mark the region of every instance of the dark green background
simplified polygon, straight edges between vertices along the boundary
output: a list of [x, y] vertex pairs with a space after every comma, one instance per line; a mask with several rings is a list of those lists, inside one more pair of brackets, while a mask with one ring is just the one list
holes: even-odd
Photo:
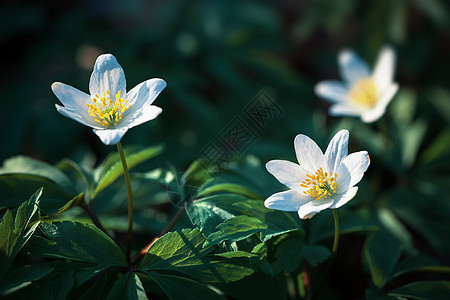
[[326, 79], [338, 79], [336, 56], [339, 50], [348, 47], [353, 48], [372, 65], [380, 47], [388, 43], [398, 51], [396, 79], [402, 90], [407, 89], [417, 97], [418, 109], [414, 116], [425, 118], [429, 124], [426, 141], [448, 126], [450, 49], [448, 2], [436, 0], [368, 1], [343, 0], [339, 1], [106, 1], [3, 1], [1, 7], [1, 32], [2, 70], [1, 91], [3, 107], [1, 121], [2, 135], [1, 160], [17, 154], [30, 155], [50, 162], [92, 151], [100, 158], [115, 149], [103, 145], [90, 129], [58, 114], [53, 104], [60, 103], [50, 90], [51, 82], [60, 81], [87, 92], [90, 73], [96, 57], [101, 53], [113, 53], [125, 71], [128, 89], [149, 78], [158, 77], [165, 79], [169, 85], [154, 103], [163, 108], [163, 113], [156, 120], [133, 129], [123, 139], [123, 145], [139, 144], [146, 145], [163, 142], [167, 145], [164, 158], [183, 167], [236, 116], [264, 86], [271, 88], [278, 103], [286, 112], [283, 118], [269, 124], [267, 134], [261, 135], [248, 151], [267, 159], [282, 155], [292, 156], [292, 138], [299, 133], [310, 134], [324, 148], [339, 119], [326, 117], [327, 104], [314, 96], [313, 87], [316, 82]]

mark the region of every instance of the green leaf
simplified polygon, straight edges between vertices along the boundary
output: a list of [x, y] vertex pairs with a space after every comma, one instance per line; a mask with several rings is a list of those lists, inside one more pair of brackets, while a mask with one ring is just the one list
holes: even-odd
[[139, 267], [145, 270], [164, 269], [170, 268], [172, 266], [182, 266], [189, 265], [192, 259], [200, 259], [212, 251], [215, 247], [207, 247], [203, 248], [203, 244], [205, 239], [198, 230], [185, 229], [181, 231], [170, 232], [159, 238], [156, 242], [152, 244]]
[[369, 266], [373, 283], [380, 289], [386, 282], [398, 261], [402, 251], [402, 247], [399, 241], [389, 233], [385, 231], [380, 230], [373, 233], [368, 239], [364, 248], [364, 256]]
[[[251, 235], [256, 232], [261, 232], [261, 238], [264, 242], [273, 236], [300, 229], [299, 224], [291, 215], [285, 212], [267, 209], [261, 200], [250, 200], [242, 196], [231, 194], [224, 194], [222, 195], [215, 195], [195, 200], [191, 203], [187, 203], [186, 209], [187, 213], [193, 224], [205, 234], [209, 240], [212, 233], [218, 232], [213, 236], [215, 244], [227, 239], [229, 234], [232, 240], [241, 240]], [[250, 224], [238, 224], [243, 219], [247, 220]], [[233, 232], [233, 230], [240, 230], [238, 235]], [[240, 216], [237, 220], [232, 220], [232, 218]], [[220, 228], [218, 227], [220, 223], [224, 223]], [[246, 215], [249, 219], [241, 216]], [[224, 232], [220, 233], [221, 229]]]
[[263, 197], [262, 196], [243, 186], [238, 184], [226, 183], [222, 183], [214, 185], [203, 188], [200, 188], [197, 192], [197, 197], [199, 198], [207, 196], [212, 194], [223, 193], [231, 193], [239, 195], [246, 197], [250, 199], [262, 199]]
[[199, 187], [203, 184], [209, 180], [213, 178], [213, 177], [218, 171], [220, 167], [217, 163], [208, 159], [197, 159], [190, 165], [183, 175], [181, 179], [182, 185], [189, 185], [193, 187]]
[[330, 250], [327, 248], [323, 246], [317, 245], [305, 245], [303, 249], [303, 254], [305, 258], [309, 263], [313, 267], [317, 265], [328, 258], [331, 254]]
[[65, 205], [58, 209], [58, 211], [52, 214], [48, 215], [45, 215], [42, 211], [41, 214], [41, 219], [46, 219], [51, 218], [63, 213], [72, 208], [77, 206], [84, 198], [85, 193], [82, 193], [78, 195], [65, 204]]
[[143, 300], [148, 299], [142, 284], [138, 276], [133, 272], [129, 272], [124, 275], [118, 280], [116, 282], [108, 295], [107, 300], [112, 300], [116, 299], [121, 300], [121, 299], [138, 300]]
[[44, 267], [40, 266], [26, 266], [15, 270], [6, 275], [0, 282], [0, 296], [5, 296], [14, 292], [29, 285], [34, 281], [44, 277], [51, 272], [53, 268]]
[[6, 174], [4, 175], [0, 175], [0, 199], [3, 199], [0, 203], [0, 210], [6, 208], [15, 208], [24, 202], [32, 194], [39, 188], [44, 187], [46, 193], [41, 197], [40, 210], [49, 211], [56, 210], [73, 198], [74, 194], [65, 190], [55, 183], [44, 177], [27, 174]]
[[394, 213], [390, 210], [386, 208], [381, 207], [377, 213], [380, 223], [383, 224], [384, 228], [387, 230], [400, 241], [402, 242], [403, 246], [411, 252], [416, 252], [413, 246], [412, 237], [410, 233], [404, 225], [400, 221]]
[[57, 168], [47, 163], [23, 156], [17, 156], [5, 160], [3, 165], [0, 171], [0, 175], [13, 174], [24, 174], [38, 176], [46, 179], [51, 181], [55, 183], [61, 187], [66, 190], [71, 190], [71, 183], [69, 178], [62, 172]]
[[247, 215], [253, 217], [257, 218], [263, 224], [267, 225], [267, 228], [261, 230], [261, 240], [264, 242], [275, 236], [277, 236], [289, 232], [301, 230], [299, 220], [298, 218], [293, 218], [289, 213], [281, 211], [269, 209], [265, 207], [263, 201], [255, 200], [246, 200], [248, 201], [239, 202], [232, 205], [238, 207], [242, 213]]
[[277, 247], [274, 256], [275, 260], [272, 264], [273, 271], [276, 273], [283, 271], [288, 272], [292, 272], [297, 269], [301, 262], [303, 258], [304, 241], [300, 238], [296, 237], [289, 237], [281, 242]]
[[213, 232], [216, 226], [228, 219], [238, 215], [241, 213], [242, 210], [232, 205], [235, 203], [242, 202], [249, 200], [246, 198], [241, 196], [230, 194], [225, 194], [223, 195], [214, 195], [199, 199], [186, 203], [186, 211], [192, 223], [204, 234], [208, 236]]
[[87, 262], [108, 266], [120, 266], [125, 267], [128, 265], [125, 257], [122, 251], [113, 240], [95, 226], [76, 222], [63, 221], [65, 222], [54, 222], [50, 224], [42, 223], [39, 228], [50, 240], [35, 237], [30, 245], [30, 252], [34, 255], [38, 255], [46, 257], [51, 257], [76, 260], [80, 261]]
[[95, 185], [94, 176], [92, 169], [87, 170], [83, 168], [75, 162], [67, 158], [65, 158], [57, 164], [57, 167], [62, 170], [69, 170], [74, 172], [76, 180], [82, 184], [86, 199], [86, 202], [89, 202], [92, 193]]
[[218, 231], [211, 234], [208, 237], [207, 245], [217, 245], [226, 240], [231, 243], [245, 239], [258, 232], [267, 230], [268, 225], [263, 223], [257, 218], [251, 217], [244, 215], [240, 215], [227, 220], [217, 226]]
[[[99, 174], [97, 185], [95, 189], [93, 197], [94, 197], [102, 190], [114, 182], [118, 178], [123, 174], [123, 169], [122, 164], [119, 158], [115, 156], [117, 158], [111, 161], [106, 164], [99, 167], [96, 171], [97, 174]], [[164, 147], [160, 146], [155, 146], [130, 154], [126, 154], [126, 160], [128, 168], [130, 169], [139, 164], [161, 153]]]
[[273, 269], [276, 274], [282, 271], [289, 272], [295, 271], [301, 263], [303, 258], [304, 258], [314, 267], [329, 257], [331, 253], [327, 248], [317, 245], [306, 245], [302, 237], [297, 235], [295, 236], [289, 237], [281, 241], [277, 248], [274, 256], [276, 260], [272, 264]]
[[214, 299], [219, 299], [223, 300], [224, 298], [219, 295], [215, 292], [206, 286], [195, 281], [190, 279], [172, 275], [161, 274], [157, 273], [151, 272], [149, 274], [154, 281], [156, 281], [161, 288], [168, 297], [175, 300], [182, 299], [188, 300], [207, 299], [216, 300]]
[[253, 273], [253, 269], [247, 266], [252, 261], [244, 256], [229, 258], [225, 256], [217, 256], [210, 253], [216, 248], [212, 246], [204, 247], [205, 237], [196, 229], [185, 229], [181, 231], [171, 232], [158, 239], [150, 248], [140, 265], [140, 269], [147, 272], [156, 271], [174, 271], [183, 273], [204, 282], [225, 282], [238, 280]]
[[392, 189], [386, 197], [386, 204], [402, 221], [415, 230], [440, 253], [445, 254], [450, 250], [450, 240], [442, 237], [450, 236], [450, 225], [448, 222], [450, 207], [450, 201], [443, 201], [442, 189], [439, 185], [435, 193], [427, 194], [415, 190], [410, 188], [401, 188]]
[[42, 187], [32, 196], [18, 208], [14, 220], [11, 211], [7, 211], [1, 220], [0, 225], [0, 278], [4, 275], [13, 260], [19, 251], [30, 238], [39, 224], [39, 221], [27, 230], [27, 227], [31, 219], [37, 210], [40, 196], [42, 195]]
[[388, 294], [393, 296], [400, 297], [407, 297], [413, 299], [426, 300], [430, 299], [437, 300], [447, 300], [450, 294], [450, 281], [422, 281], [420, 282], [415, 282], [401, 287], [389, 292]]

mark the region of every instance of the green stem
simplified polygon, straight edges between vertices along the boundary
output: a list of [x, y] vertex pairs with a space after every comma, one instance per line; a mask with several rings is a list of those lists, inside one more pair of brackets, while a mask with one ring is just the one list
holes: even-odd
[[332, 253], [335, 254], [337, 250], [339, 241], [339, 223], [338, 214], [336, 209], [332, 209], [334, 220], [335, 229], [334, 240], [332, 249]]
[[117, 144], [118, 151], [119, 153], [123, 168], [125, 180], [127, 188], [128, 198], [128, 232], [127, 239], [126, 256], [128, 261], [130, 260], [131, 244], [132, 239], [133, 223], [133, 205], [132, 192], [129, 174], [128, 169], [123, 150], [120, 140]]

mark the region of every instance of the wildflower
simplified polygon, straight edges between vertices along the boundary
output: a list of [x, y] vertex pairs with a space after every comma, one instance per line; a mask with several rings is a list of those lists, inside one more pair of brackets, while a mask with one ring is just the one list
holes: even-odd
[[89, 85], [90, 95], [68, 85], [58, 82], [52, 83], [51, 89], [64, 106], [56, 105], [56, 109], [63, 115], [92, 128], [94, 132], [101, 140], [105, 145], [117, 144], [129, 129], [155, 118], [162, 112], [162, 109], [151, 104], [165, 87], [166, 83], [164, 80], [157, 78], [150, 79], [139, 84], [128, 92], [126, 92], [126, 82], [123, 70], [113, 55], [109, 54], [99, 55], [95, 63], [94, 69], [91, 75]]
[[351, 50], [345, 50], [340, 53], [338, 58], [341, 75], [345, 82], [330, 80], [319, 82], [315, 87], [315, 93], [320, 97], [332, 103], [328, 113], [333, 116], [359, 116], [363, 122], [370, 123], [379, 119], [385, 112], [386, 108], [398, 90], [398, 84], [393, 82], [395, 59], [395, 54], [392, 48], [388, 47], [384, 47], [380, 52], [374, 69], [372, 73], [365, 62]]
[[345, 204], [355, 196], [358, 190], [355, 185], [361, 180], [370, 163], [367, 151], [356, 152], [348, 155], [348, 142], [349, 134], [347, 130], [341, 130], [333, 137], [324, 154], [313, 140], [302, 134], [297, 135], [294, 140], [294, 147], [299, 164], [283, 160], [270, 160], [266, 165], [267, 170], [279, 181], [288, 187], [288, 191], [276, 193], [265, 200], [265, 206], [269, 208], [286, 211], [297, 211], [300, 218], [305, 219], [313, 217], [317, 213], [327, 208], [336, 209]]

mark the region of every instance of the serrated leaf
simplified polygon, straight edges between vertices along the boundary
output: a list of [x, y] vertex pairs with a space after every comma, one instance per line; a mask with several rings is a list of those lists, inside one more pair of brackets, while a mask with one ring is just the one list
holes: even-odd
[[266, 229], [261, 230], [261, 240], [264, 242], [275, 236], [277, 236], [285, 233], [299, 230], [301, 231], [300, 225], [298, 221], [300, 219], [295, 219], [288, 213], [281, 211], [269, 209], [265, 207], [263, 201], [255, 200], [249, 200], [233, 204], [233, 206], [240, 208], [243, 214], [259, 219], [260, 223], [268, 225]]
[[170, 232], [158, 239], [149, 249], [146, 255], [140, 264], [140, 268], [145, 270], [154, 269], [166, 269], [171, 266], [181, 266], [190, 264], [190, 259], [199, 259], [211, 252], [215, 248], [211, 247], [207, 247], [203, 248], [203, 244], [205, 239], [198, 230], [183, 229], [182, 231]]
[[224, 298], [219, 295], [215, 292], [206, 286], [195, 281], [187, 278], [171, 275], [162, 274], [151, 272], [150, 271], [149, 275], [161, 288], [164, 292], [169, 298], [174, 300], [183, 299], [187, 300], [208, 299], [214, 300], [217, 299], [223, 300]]
[[369, 266], [373, 283], [380, 289], [386, 282], [398, 261], [402, 251], [402, 247], [399, 241], [388, 232], [380, 230], [373, 233], [368, 239], [364, 248], [364, 256]]
[[92, 225], [75, 222], [63, 221], [65, 222], [54, 222], [50, 224], [45, 223], [41, 223], [40, 230], [50, 239], [38, 238], [33, 239], [31, 251], [36, 255], [40, 255], [46, 257], [53, 257], [57, 258], [70, 259], [102, 265], [124, 267], [128, 265], [125, 257], [122, 251], [115, 242], [99, 229]]
[[205, 237], [196, 229], [185, 229], [181, 231], [171, 232], [158, 239], [149, 249], [146, 255], [140, 265], [140, 269], [147, 272], [162, 271], [174, 271], [183, 273], [204, 282], [225, 282], [238, 280], [248, 275], [253, 273], [253, 269], [247, 266], [251, 261], [243, 257], [231, 259], [210, 254], [214, 250], [214, 246], [204, 247]]
[[120, 300], [124, 299], [131, 300], [144, 300], [148, 299], [142, 284], [138, 276], [133, 272], [129, 272], [124, 275], [118, 280], [116, 282], [108, 295], [107, 300], [116, 300], [114, 299]]
[[[112, 162], [104, 171], [102, 167], [98, 167], [102, 170], [101, 172], [97, 171], [97, 173], [101, 173], [98, 180], [94, 193], [93, 197], [105, 188], [111, 184], [118, 178], [123, 174], [123, 168], [120, 159], [116, 159], [113, 164]], [[126, 160], [128, 168], [130, 169], [139, 164], [161, 153], [164, 147], [160, 146], [155, 146], [130, 154], [126, 154]]]
[[29, 285], [34, 281], [39, 279], [45, 276], [51, 272], [53, 268], [38, 266], [30, 266], [30, 265], [15, 270], [9, 273], [1, 280], [0, 285], [0, 296], [5, 296], [14, 292]]
[[232, 205], [235, 203], [247, 201], [247, 198], [241, 196], [230, 194], [223, 195], [215, 195], [202, 198], [186, 203], [186, 211], [192, 223], [204, 234], [208, 236], [213, 232], [216, 226], [228, 219], [229, 219], [240, 214], [242, 210]]
[[401, 297], [407, 297], [413, 299], [426, 300], [430, 299], [437, 300], [447, 300], [450, 294], [450, 281], [422, 281], [418, 282], [415, 282], [401, 287], [387, 293], [392, 296]]
[[263, 223], [257, 218], [251, 217], [244, 215], [240, 215], [227, 220], [217, 226], [218, 231], [211, 234], [208, 237], [207, 245], [217, 245], [226, 240], [232, 243], [238, 241], [245, 239], [258, 232], [267, 230], [268, 225]]
[[4, 275], [13, 260], [19, 251], [30, 238], [39, 224], [38, 222], [27, 230], [27, 227], [31, 219], [37, 210], [40, 196], [42, 195], [42, 187], [32, 196], [17, 209], [14, 219], [11, 211], [7, 211], [1, 220], [0, 225], [0, 278]]
[[[291, 217], [288, 213], [267, 209], [261, 200], [250, 200], [242, 196], [231, 194], [224, 194], [210, 196], [195, 200], [191, 203], [187, 203], [186, 208], [187, 213], [193, 224], [204, 233], [209, 240], [210, 235], [221, 230], [218, 226], [222, 223], [227, 223], [221, 226], [222, 229], [226, 229], [226, 233], [222, 234], [218, 233], [214, 236], [215, 244], [220, 240], [224, 240], [228, 234], [233, 234], [232, 240], [241, 240], [256, 232], [261, 232], [261, 240], [265, 241], [276, 235], [299, 229], [299, 223]], [[253, 225], [239, 224], [239, 220], [232, 221], [231, 219], [238, 216], [242, 219], [241, 215], [245, 215], [249, 217], [248, 221]], [[233, 228], [237, 230], [237, 225], [242, 233], [242, 238], [233, 233]]]
[[33, 159], [29, 157], [21, 156], [17, 156], [5, 160], [3, 165], [0, 169], [0, 175], [13, 174], [24, 174], [38, 176], [46, 179], [51, 181], [55, 183], [61, 187], [66, 190], [70, 190], [71, 186], [70, 179], [62, 172], [57, 168], [51, 165], [41, 161]]

